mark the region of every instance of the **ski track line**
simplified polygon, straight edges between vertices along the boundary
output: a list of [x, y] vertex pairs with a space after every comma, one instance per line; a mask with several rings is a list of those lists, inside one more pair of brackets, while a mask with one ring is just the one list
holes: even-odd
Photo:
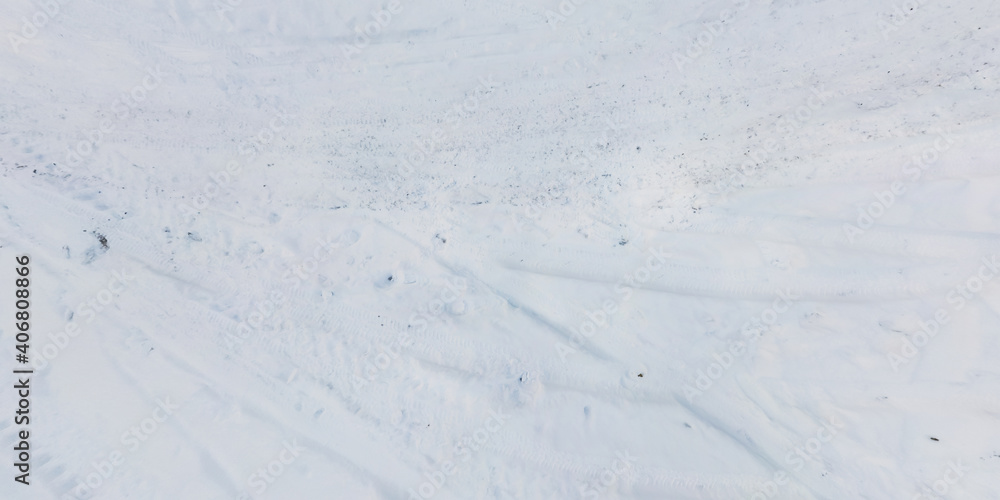
[[[523, 360], [525, 356], [521, 353], [516, 355], [506, 350], [480, 343], [447, 336], [443, 334], [434, 335], [441, 343], [432, 344], [422, 335], [414, 337], [412, 345], [401, 350], [421, 353], [430, 358], [427, 362], [447, 369], [459, 371], [483, 380], [489, 380], [489, 376], [502, 380], [511, 380], [518, 375], [511, 371], [511, 359]], [[386, 321], [391, 330], [398, 330], [399, 326], [394, 321], [376, 317], [372, 314], [346, 310], [340, 306], [334, 306], [330, 312], [323, 312], [320, 316], [332, 315], [366, 319], [369, 323]], [[591, 380], [573, 380], [575, 390], [586, 392], [588, 388], [593, 388], [599, 380], [595, 378]], [[370, 383], [381, 387], [384, 382], [400, 375], [380, 372]], [[470, 429], [474, 428], [479, 423], [474, 416], [472, 419], [458, 420], [453, 419], [453, 424], [459, 428], [462, 424]], [[353, 330], [348, 330], [348, 337], [362, 337], [356, 325]], [[531, 364], [520, 361], [516, 366], [524, 367]], [[464, 350], [453, 347], [456, 343], [461, 344]], [[426, 409], [426, 405], [417, 405], [417, 409]], [[313, 360], [322, 365], [324, 360]], [[345, 316], [352, 311], [354, 316]], [[316, 311], [311, 307], [306, 309], [310, 311]], [[376, 352], [371, 350], [368, 357]]]
[[[184, 419], [174, 415], [171, 421], [189, 446], [200, 451], [199, 455], [203, 463], [207, 464], [212, 477], [221, 477], [225, 479], [225, 485], [232, 491], [240, 491], [240, 485], [243, 481], [234, 475], [232, 468], [227, 468], [224, 464], [225, 460], [206, 446], [202, 444], [200, 439], [196, 436], [191, 427]], [[108, 341], [103, 331], [98, 330], [98, 335], [103, 339], [102, 346], [102, 354], [105, 358], [130, 386], [136, 387], [144, 396], [147, 406], [156, 407], [156, 397], [146, 384], [141, 383], [140, 372], [126, 367], [119, 359], [130, 359], [127, 351], [116, 346]]]
[[[235, 339], [237, 322], [207, 308], [191, 309], [190, 313], [198, 316], [202, 324], [210, 324], [219, 329], [214, 341], [218, 348], [251, 363], [247, 358], [248, 353], [281, 357], [326, 389], [336, 398], [337, 402], [355, 414], [361, 413], [374, 421], [384, 416], [385, 402], [392, 400], [393, 393], [383, 386], [374, 387], [370, 384], [362, 391], [354, 391], [350, 382], [353, 375], [352, 366], [339, 360], [329, 358], [313, 350], [303, 352], [295, 347], [293, 340], [298, 339], [303, 326], [292, 330], [292, 335], [282, 335], [284, 331], [265, 336], [259, 332], [246, 342], [236, 344], [236, 349], [231, 349], [223, 336], [227, 333]], [[354, 318], [355, 314], [343, 314], [332, 331], [325, 327], [314, 329], [312, 334], [304, 334], [303, 338], [311, 342], [314, 348], [320, 335], [344, 333], [336, 338], [345, 340], [345, 348], [354, 345], [359, 347], [349, 361], [353, 361], [355, 368], [364, 369], [359, 363], [364, 357], [362, 340], [367, 341], [367, 346], [375, 346], [370, 325], [360, 325]], [[278, 340], [278, 349], [271, 349], [272, 345], [260, 345], [270, 339]], [[324, 316], [325, 324], [335, 324], [328, 318]], [[258, 346], [265, 349], [253, 349]]]
[[[153, 396], [146, 385], [140, 383], [139, 371], [132, 370], [109, 354], [122, 354], [121, 359], [135, 358], [131, 353], [116, 346], [115, 342], [109, 342], [107, 336], [103, 332], [98, 331], [102, 346], [102, 354], [105, 358], [109, 358], [112, 365], [118, 372], [124, 375], [127, 383], [138, 388], [139, 392], [146, 395], [147, 403]], [[192, 377], [201, 380], [211, 379], [181, 359], [188, 359], [170, 352], [171, 346], [165, 345], [162, 338], [158, 338], [156, 347], [166, 348], [167, 362], [172, 364]], [[240, 488], [234, 485], [242, 482], [235, 479], [225, 472], [227, 470], [219, 459], [205, 447], [200, 445], [194, 445], [194, 449], [200, 449], [203, 459], [207, 459], [222, 476], [228, 478], [227, 486], [231, 487], [234, 492]], [[181, 420], [174, 419], [174, 423], [178, 425], [181, 433], [191, 444], [200, 441], [194, 438], [190, 428]], [[107, 320], [120, 324], [127, 324], [126, 318], [115, 318], [116, 315], [123, 314], [116, 310], [109, 310]], [[61, 479], [66, 473], [61, 473], [56, 474], [55, 482], [66, 482]], [[101, 449], [96, 442], [90, 447], [94, 449]], [[142, 301], [144, 299], [136, 298], [134, 300]], [[155, 306], [149, 302], [148, 306]], [[64, 490], [73, 486], [69, 485]]]
[[[212, 342], [219, 348], [220, 352], [227, 352], [236, 359], [242, 359], [244, 363], [249, 363], [253, 365], [255, 370], [261, 371], [258, 363], [249, 361], [244, 354], [246, 351], [262, 353], [249, 348], [253, 345], [251, 342], [234, 344], [235, 349], [231, 348], [231, 344], [225, 340], [226, 332], [235, 338], [237, 322], [197, 303], [197, 307], [186, 308], [187, 315], [196, 317], [199, 324], [213, 326]], [[340, 390], [341, 399], [338, 403], [345, 404], [356, 411], [365, 406], [365, 399], [357, 397], [360, 395], [346, 390]], [[297, 359], [296, 354], [282, 351], [278, 354], [285, 354], [293, 363], [296, 368], [315, 369], [316, 361], [312, 359]], [[348, 379], [346, 370], [341, 370], [334, 380], [346, 384]], [[335, 389], [325, 377], [318, 377], [319, 384], [331, 390]], [[336, 363], [324, 363], [324, 366], [332, 368], [340, 365]], [[272, 375], [263, 375], [270, 378]], [[357, 329], [356, 334], [361, 331]], [[357, 335], [358, 339], [362, 335]]]
[[[676, 405], [674, 393], [682, 388], [682, 383], [674, 382], [663, 388], [643, 387], [623, 387], [620, 382], [623, 371], [615, 366], [605, 366], [603, 373], [593, 373], [593, 368], [586, 370], [572, 370], [555, 361], [556, 353], [552, 352], [552, 360], [532, 359], [529, 352], [513, 352], [494, 347], [484, 348], [475, 347], [468, 351], [451, 348], [448, 342], [437, 344], [415, 341], [426, 348], [407, 347], [403, 349], [427, 357], [426, 362], [484, 380], [506, 380], [512, 384], [517, 375], [510, 372], [510, 364], [499, 360], [518, 359], [523, 372], [536, 376], [538, 381], [547, 389], [577, 392], [610, 402], [618, 402], [625, 400], [636, 402], [649, 402], [672, 406]], [[677, 380], [681, 380], [680, 374], [674, 374]]]
[[1000, 385], [988, 380], [978, 380], [975, 387], [962, 383], [955, 383], [943, 380], [934, 381], [922, 380], [917, 388], [911, 384], [895, 382], [863, 382], [838, 380], [832, 386], [829, 380], [798, 377], [795, 385], [789, 385], [785, 380], [770, 378], [761, 378], [757, 379], [762, 386], [773, 387], [777, 390], [790, 392], [795, 396], [808, 393], [808, 387], [822, 386], [825, 393], [841, 407], [852, 406], [858, 408], [887, 408], [887, 404], [897, 406], [912, 402], [924, 403], [935, 400], [935, 406], [944, 410], [960, 413], [974, 408], [989, 413], [1000, 414], [1000, 397], [985, 394], [1000, 394]]
[[[677, 402], [688, 410], [692, 416], [724, 435], [729, 436], [732, 441], [746, 450], [748, 454], [762, 464], [773, 470], [784, 470], [774, 457], [782, 456], [795, 445], [785, 436], [771, 429], [770, 421], [757, 405], [744, 396], [735, 395], [738, 399], [730, 398], [722, 399], [720, 387], [710, 393], [701, 396], [698, 404], [687, 403], [682, 395], [677, 395]], [[820, 494], [819, 491], [828, 491], [831, 487], [818, 484], [816, 480], [801, 473], [787, 472], [789, 476], [804, 486], [816, 497], [826, 499], [857, 498], [857, 491], [852, 495], [845, 495], [843, 491], [833, 496]], [[747, 428], [759, 429], [756, 437], [752, 437], [747, 433]], [[708, 408], [716, 409], [710, 413]], [[764, 443], [765, 450], [759, 443]], [[757, 422], [746, 422], [754, 419]]]
[[[358, 351], [347, 360], [327, 359], [310, 351], [294, 350], [281, 350], [286, 358], [306, 376], [311, 378], [319, 385], [324, 387], [334, 394], [341, 402], [357, 416], [373, 424], [388, 420], [391, 414], [404, 402], [407, 409], [416, 411], [420, 415], [433, 415], [432, 407], [420, 399], [408, 399], [414, 395], [411, 391], [404, 394], [391, 390], [391, 385], [378, 383], [384, 379], [391, 379], [399, 376], [379, 371], [379, 376], [369, 382], [361, 390], [355, 390], [351, 384], [353, 377], [362, 378], [364, 366], [360, 362], [371, 357], [362, 355], [365, 346], [358, 346]], [[361, 327], [348, 327], [341, 330], [348, 337], [362, 332]], [[388, 367], [398, 369], [404, 364], [398, 360]]]
[[[369, 382], [369, 386], [361, 391], [368, 398], [361, 398], [357, 392], [350, 389], [347, 382], [352, 374], [347, 368], [337, 370], [333, 368], [348, 364], [326, 359], [313, 353], [291, 352], [282, 350], [289, 360], [319, 385], [335, 392], [346, 406], [361, 418], [375, 424], [388, 418], [388, 414], [397, 404], [391, 401], [387, 409], [385, 403], [393, 400], [390, 396], [398, 394], [389, 391], [385, 384], [379, 384], [379, 378]], [[338, 333], [347, 333], [345, 338], [356, 339], [372, 336], [365, 332], [380, 328], [374, 326], [376, 321], [386, 321], [368, 313], [370, 324], [360, 326], [356, 320], [338, 326]], [[472, 430], [480, 423], [480, 417], [470, 417], [463, 419], [449, 419], [447, 427]], [[423, 401], [406, 401], [406, 407], [411, 410], [417, 410], [417, 416], [433, 417], [435, 413]], [[358, 318], [357, 310], [342, 310], [341, 318]], [[315, 313], [316, 308], [305, 308], [315, 317], [326, 318], [328, 313]], [[331, 377], [340, 384], [340, 391], [336, 390], [330, 381]], [[399, 424], [394, 424], [391, 431], [404, 431]], [[363, 359], [359, 353], [352, 357], [356, 363]], [[381, 376], [388, 379], [393, 374], [387, 373]], [[225, 319], [216, 317], [220, 323], [226, 323]], [[443, 441], [454, 442], [454, 436]], [[438, 415], [434, 421], [445, 420]], [[204, 311], [205, 314], [215, 314], [211, 311]], [[377, 386], [373, 391], [372, 384]]]
[[[230, 326], [232, 326], [231, 324]], [[349, 317], [349, 316], [348, 315], [348, 317]]]
[[[534, 304], [543, 305], [551, 303], [551, 296], [546, 296], [534, 285], [518, 277], [509, 275], [504, 277], [505, 283], [492, 283], [480, 278], [463, 264], [449, 264], [438, 258], [443, 265], [453, 266], [453, 271], [469, 279], [479, 283], [496, 296], [504, 300], [527, 318], [553, 332], [565, 342], [570, 343], [574, 342], [574, 333], [564, 324], [570, 320], [565, 319], [565, 314], [560, 315], [557, 311], [539, 311]], [[616, 360], [611, 354], [592, 343], [583, 343], [580, 349], [598, 359], [606, 361]], [[467, 264], [471, 266], [476, 266], [486, 272], [480, 274], [492, 273], [494, 268], [485, 262]], [[584, 315], [580, 314], [577, 322], [583, 322]], [[551, 315], [559, 316], [559, 319], [550, 319]]]
[[[607, 384], [607, 389], [605, 393], [597, 396], [610, 400], [618, 400], [623, 397], [620, 390], [615, 391], [615, 384], [602, 379], [574, 379], [568, 375], [560, 378], [564, 380], [563, 384], [569, 388], [584, 393], [593, 393], [593, 388]], [[447, 345], [453, 345], [457, 342], [474, 352], [487, 352], [500, 353], [510, 359], [511, 354], [506, 351], [498, 351], [495, 347], [467, 341], [456, 340], [455, 337], [434, 332], [433, 337], [442, 341]], [[437, 364], [460, 370], [467, 370], [462, 366], [457, 366], [453, 359], [464, 359], [466, 353], [460, 351], [448, 353], [437, 358]], [[668, 391], [655, 391], [647, 389], [644, 393], [648, 394], [647, 400], [653, 398], [665, 404], [673, 404], [673, 397]], [[372, 318], [369, 312], [369, 322], [389, 322], [390, 330], [398, 331], [401, 327], [392, 320], [387, 318]], [[335, 312], [344, 317], [356, 317], [360, 313], [356, 310], [336, 310], [337, 306], [333, 306]], [[315, 308], [304, 308], [300, 314], [315, 317], [324, 317], [327, 313], [317, 314]], [[497, 375], [505, 379], [509, 375], [505, 373], [507, 366], [500, 361]], [[474, 370], [470, 373], [482, 376], [482, 370]], [[419, 338], [414, 340], [414, 345], [421, 345]], [[471, 272], [467, 277], [478, 280]], [[640, 400], [639, 395], [628, 399]], [[422, 352], [434, 351], [432, 349], [426, 349]], [[413, 347], [403, 348], [412, 351]], [[516, 357], [523, 360], [524, 355]], [[446, 263], [441, 264], [447, 268]]]
[[[325, 449], [329, 455], [350, 465], [350, 469], [362, 474], [370, 481], [378, 485], [384, 491], [401, 491], [395, 484], [398, 478], [410, 476], [415, 483], [417, 474], [410, 466], [396, 459], [400, 450], [388, 450], [386, 444], [372, 441], [367, 427], [348, 411], [338, 410], [336, 405], [323, 404], [322, 399], [310, 394], [295, 390], [294, 397], [289, 393], [287, 384], [279, 382], [239, 354], [231, 352], [225, 357], [219, 357], [225, 350], [211, 349], [197, 349], [197, 345], [220, 347], [222, 343], [218, 340], [212, 341], [207, 337], [218, 337], [218, 334], [202, 337], [188, 332], [184, 335], [186, 348], [178, 349], [173, 344], [182, 340], [178, 337], [171, 339], [157, 336], [156, 341], [176, 360], [187, 359], [191, 356], [180, 356], [180, 352], [191, 352], [196, 349], [205, 357], [204, 361], [216, 367], [234, 367], [245, 372], [250, 377], [228, 370], [207, 371], [195, 367], [197, 377], [213, 381], [219, 385], [206, 384], [206, 387], [227, 387], [231, 393], [251, 406], [260, 415], [281, 428], [292, 429], [306, 441], [317, 444], [316, 448]], [[306, 415], [313, 415], [313, 420], [294, 425], [290, 418], [269, 410], [267, 404], [261, 404], [261, 399], [267, 400], [271, 406], [291, 407], [301, 404], [300, 419], [304, 419]], [[316, 413], [317, 409], [323, 409], [323, 417], [335, 422], [340, 432], [332, 434], [326, 429], [306, 430], [305, 426], [315, 426]], [[157, 301], [147, 301], [151, 310], [157, 310], [168, 317], [172, 315]], [[362, 454], [344, 455], [338, 450], [367, 450]], [[248, 379], [257, 381], [253, 388], [248, 388]], [[317, 441], [317, 436], [328, 436], [321, 441]], [[208, 373], [227, 375], [211, 377]], [[396, 471], [387, 474], [386, 469]], [[192, 366], [184, 360], [183, 365]], [[377, 453], [369, 453], [374, 448]]]
[[[751, 495], [763, 485], [764, 480], [753, 476], [732, 474], [691, 473], [638, 465], [633, 465], [629, 471], [619, 476], [618, 481], [646, 489], [656, 489], [658, 493], [685, 494], [710, 494], [710, 498], [725, 500], [734, 498], [733, 492], [743, 497]], [[597, 479], [608, 466], [602, 463], [593, 464], [572, 454], [544, 448], [533, 441], [522, 437], [514, 439], [503, 439], [510, 433], [502, 433], [500, 441], [490, 440], [484, 446], [504, 455], [514, 458], [523, 464], [551, 471], [557, 471], [570, 474], [583, 482], [583, 479]]]
[[[433, 337], [442, 343], [436, 346], [430, 346], [426, 337], [414, 339], [413, 346], [428, 346], [424, 348], [404, 347], [404, 350], [423, 352], [437, 364], [453, 369], [461, 370], [478, 377], [489, 376], [499, 380], [511, 379], [508, 363], [491, 361], [497, 357], [489, 357], [485, 360], [471, 359], [465, 363], [455, 362], [468, 358], [468, 352], [477, 353], [491, 352], [505, 359], [524, 359], [523, 354], [513, 358], [510, 352], [437, 332], [436, 328], [431, 328]], [[607, 387], [597, 397], [613, 401], [623, 398], [638, 401], [654, 399], [659, 403], [675, 405], [674, 399], [670, 391], [657, 391], [649, 389], [625, 394], [619, 384], [595, 377], [575, 378], [568, 375], [554, 378], [566, 387], [579, 392], [593, 394], [595, 387]], [[355, 309], [348, 309], [341, 305], [327, 306], [322, 313], [318, 313], [317, 308], [302, 306], [296, 317], [309, 317], [314, 323], [327, 321], [328, 315], [357, 318], [366, 316], [372, 330], [379, 328], [381, 324], [388, 324], [390, 332], [402, 329], [393, 319], [375, 317], [372, 313], [362, 313]], [[459, 344], [470, 351], [457, 350], [453, 346]], [[360, 337], [365, 336], [356, 331], [351, 337]], [[483, 366], [492, 367], [484, 373]], [[300, 295], [312, 295], [302, 290]], [[465, 422], [471, 426], [474, 427], [475, 422]], [[521, 362], [521, 366], [533, 364]], [[543, 363], [535, 362], [536, 366]], [[326, 371], [320, 370], [320, 375]], [[390, 377], [391, 373], [383, 376]], [[322, 364], [323, 360], [316, 360]], [[617, 381], [617, 377], [611, 379]]]
[[[588, 372], [570, 370], [556, 360], [555, 352], [549, 357], [533, 358], [531, 352], [516, 352], [500, 347], [442, 333], [437, 328], [429, 328], [425, 333], [414, 336], [412, 345], [402, 347], [403, 351], [415, 352], [427, 357], [431, 363], [487, 380], [491, 377], [500, 380], [511, 380], [517, 375], [510, 372], [510, 364], [507, 360], [516, 360], [523, 371], [538, 373], [540, 383], [591, 395], [610, 401], [625, 399], [636, 401], [654, 401], [662, 404], [675, 405], [674, 394], [681, 389], [682, 384], [676, 383], [670, 389], [634, 388], [625, 393], [618, 380], [621, 373], [609, 367], [606, 373], [599, 375]], [[360, 311], [337, 304], [324, 309], [324, 313], [315, 313], [315, 308], [303, 306], [303, 310], [315, 318], [348, 317], [365, 321], [370, 325], [377, 325], [382, 321], [393, 331], [400, 331], [402, 327], [393, 320], [377, 317], [372, 313]], [[348, 336], [352, 338], [371, 337], [355, 325]], [[395, 335], [388, 335], [385, 340], [395, 340]], [[385, 373], [383, 377], [390, 378], [391, 374]], [[369, 354], [378, 352], [372, 349]]]
[[854, 221], [834, 221], [813, 217], [799, 217], [771, 214], [734, 214], [727, 211], [720, 214], [703, 214], [690, 216], [691, 223], [684, 232], [731, 235], [796, 244], [808, 244], [824, 247], [835, 247], [904, 256], [945, 257], [955, 257], [956, 252], [969, 251], [970, 247], [980, 249], [1000, 247], [1000, 234], [899, 227], [877, 224], [868, 229], [852, 243], [842, 227], [846, 222], [854, 225]]
[[[568, 374], [561, 376], [556, 375], [562, 370], [556, 368], [550, 370], [546, 377], [541, 380], [544, 384], [556, 384], [567, 389], [589, 394], [610, 401], [618, 401], [623, 398], [635, 401], [654, 401], [658, 403], [670, 405], [676, 404], [676, 393], [680, 391], [681, 383], [675, 383], [675, 387], [658, 390], [651, 388], [646, 388], [629, 392], [623, 391], [619, 384], [595, 377], [591, 378], [575, 378]], [[541, 303], [547, 303], [541, 296], [539, 292], [532, 293], [537, 289], [529, 283], [518, 282], [516, 288], [520, 294], [527, 290], [530, 296]], [[462, 370], [447, 355], [437, 363]], [[622, 365], [622, 361], [599, 355], [594, 357], [605, 362], [613, 362]], [[465, 273], [468, 279], [482, 282], [473, 272]], [[553, 361], [549, 363], [539, 362], [538, 366], [560, 366]], [[481, 250], [477, 248], [465, 253], [472, 255], [476, 252], [483, 254]], [[480, 267], [483, 268], [487, 266], [485, 259], [479, 259]], [[593, 390], [594, 387], [602, 387], [606, 385], [606, 389], [598, 392]], [[508, 302], [512, 301], [501, 293], [494, 292]], [[450, 265], [442, 261], [443, 266], [447, 267]], [[448, 354], [457, 355], [463, 354], [459, 352]], [[440, 346], [443, 351], [448, 346]], [[495, 289], [486, 285], [491, 291]], [[425, 255], [430, 252], [424, 250]], [[517, 358], [523, 359], [524, 355]], [[510, 352], [504, 353], [509, 356]]]
[[[901, 269], [894, 271], [883, 271], [878, 274], [842, 268], [836, 272], [785, 272], [764, 268], [714, 268], [675, 264], [663, 264], [649, 281], [636, 288], [671, 293], [737, 299], [767, 299], [775, 297], [776, 290], [786, 290], [804, 300], [891, 300], [918, 297], [936, 289], [945, 290], [952, 285], [946, 277], [948, 272], [929, 269], [906, 270], [917, 277], [906, 277]], [[542, 251], [527, 251], [500, 260], [509, 268], [533, 273], [608, 284], [615, 283], [630, 270], [618, 266], [617, 272], [596, 269], [594, 261], [616, 262], [616, 256], [609, 254], [602, 259], [574, 251], [564, 252], [549, 248], [549, 254], [557, 253], [558, 257], [530, 257]], [[928, 276], [937, 280], [927, 285]]]
[[[736, 379], [736, 385], [739, 390], [738, 397], [741, 401], [745, 401], [754, 406], [760, 420], [771, 423], [770, 427], [760, 427], [769, 429], [772, 434], [789, 436], [792, 441], [802, 442], [815, 435], [816, 430], [822, 427], [826, 419], [832, 417], [825, 415], [817, 415], [811, 412], [802, 411], [810, 417], [807, 425], [801, 425], [802, 419], [791, 415], [782, 409], [789, 407], [780, 403], [773, 397], [772, 393], [764, 388], [757, 379], [741, 377]], [[817, 459], [823, 463], [824, 467], [832, 462], [832, 469], [846, 470], [845, 464], [835, 462], [838, 456], [832, 454], [828, 447], [826, 455]], [[850, 488], [837, 474], [826, 474], [821, 476], [824, 481], [832, 482], [837, 489], [842, 492]], [[838, 446], [845, 447], [847, 436], [839, 437]], [[799, 471], [799, 475], [805, 475], [816, 481], [820, 480], [809, 475], [809, 470]], [[839, 417], [844, 418], [846, 412], [838, 405]], [[786, 448], [786, 453], [792, 448]], [[790, 403], [794, 406], [795, 402]]]
[[474, 275], [473, 277], [472, 275], [471, 277], [475, 279]]
[[473, 276], [472, 276], [473, 278], [475, 277]]
[[[762, 451], [756, 449], [752, 439], [746, 436], [747, 442], [743, 438], [737, 437], [738, 432], [732, 432], [720, 422], [720, 419], [710, 414], [705, 410], [695, 408], [682, 402], [679, 389], [671, 394], [668, 390], [658, 391], [657, 398], [651, 398], [646, 395], [655, 391], [643, 391], [646, 393], [632, 394], [626, 391], [619, 391], [616, 397], [606, 397], [612, 402], [622, 398], [637, 402], [656, 403], [666, 404], [675, 407], [681, 407], [693, 417], [704, 422], [708, 426], [715, 429], [723, 435], [729, 437], [759, 460], [762, 460]], [[648, 477], [633, 483], [639, 485], [647, 485], [651, 484], [659, 486], [675, 485], [678, 480], [676, 476], [659, 474], [654, 477]], [[497, 449], [513, 456], [517, 456], [529, 463], [539, 452], [527, 452], [523, 449], [507, 447]], [[730, 486], [734, 485], [744, 488], [753, 488], [753, 491], [739, 490], [748, 495], [753, 494], [766, 478], [741, 483], [727, 480], [721, 482]], [[719, 409], [718, 413], [725, 415], [737, 414], [741, 415], [747, 413], [736, 411], [731, 407]], [[714, 484], [712, 480], [706, 479], [699, 479], [694, 482], [702, 486]], [[770, 460], [764, 461], [773, 468], [780, 469]], [[553, 459], [539, 465], [547, 466]], [[791, 449], [791, 443], [788, 443], [787, 449]], [[718, 498], [731, 498], [725, 495]], [[754, 412], [760, 413], [758, 409]]]
[[[567, 341], [572, 341], [573, 335], [569, 329], [551, 320], [524, 301], [517, 298], [513, 292], [505, 292], [499, 285], [487, 282], [465, 265], [448, 261], [419, 243], [409, 236], [379, 220], [373, 220], [373, 222], [398, 235], [417, 248], [424, 257], [432, 259], [440, 265], [455, 275], [465, 277], [470, 283], [475, 282], [483, 286], [492, 293], [509, 303], [528, 318], [562, 337]], [[518, 289], [519, 293], [533, 299], [536, 304], [548, 304], [548, 299], [535, 292], [535, 288], [522, 283], [523, 287]], [[610, 355], [591, 343], [586, 343], [583, 347], [586, 351], [598, 359], [609, 360], [614, 359]], [[484, 261], [468, 265], [491, 270]]]

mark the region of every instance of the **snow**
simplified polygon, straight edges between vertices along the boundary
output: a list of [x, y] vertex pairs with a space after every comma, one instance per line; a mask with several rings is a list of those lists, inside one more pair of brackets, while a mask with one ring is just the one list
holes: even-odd
[[[14, 259], [32, 257], [31, 485], [19, 484], [11, 464], [0, 483], [3, 499], [691, 499], [1000, 498], [999, 370], [1000, 183], [998, 147], [1000, 10], [995, 2], [731, 0], [656, 2], [344, 2], [13, 0], [0, 8], [5, 43], [0, 51], [0, 274], [0, 356], [15, 367]], [[15, 375], [0, 383], [0, 439], [9, 459], [17, 442]]]

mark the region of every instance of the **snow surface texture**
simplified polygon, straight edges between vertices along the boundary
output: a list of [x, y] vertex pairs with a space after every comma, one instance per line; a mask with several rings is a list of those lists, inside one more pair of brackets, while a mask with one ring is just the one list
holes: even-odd
[[[604, 2], [349, 2], [10, 0], [0, 7], [4, 44], [0, 54], [0, 308], [2, 499], [840, 499], [1000, 499], [1000, 321], [1000, 195], [998, 155], [1000, 7], [996, 2], [747, 0]], [[31, 485], [14, 482], [15, 404], [14, 257], [32, 258]]]

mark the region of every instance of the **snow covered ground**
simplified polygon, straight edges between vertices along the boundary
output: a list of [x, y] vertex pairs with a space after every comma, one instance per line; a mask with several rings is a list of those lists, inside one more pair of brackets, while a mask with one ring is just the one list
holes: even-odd
[[[0, 330], [1, 499], [934, 499], [1000, 499], [1000, 239], [1000, 6], [995, 2], [742, 0], [473, 2], [413, 0], [354, 2], [231, 0], [10, 0], [0, 8]], [[18, 395], [15, 258], [31, 260], [30, 425], [15, 424]], [[16, 481], [19, 432], [30, 429], [30, 486]]]

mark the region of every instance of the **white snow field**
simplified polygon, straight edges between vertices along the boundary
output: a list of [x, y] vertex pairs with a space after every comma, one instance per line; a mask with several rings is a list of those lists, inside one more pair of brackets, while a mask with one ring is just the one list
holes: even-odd
[[999, 499], [1000, 491], [1000, 285], [1000, 4], [992, 1], [881, 0], [521, 1], [8, 0], [0, 8], [0, 346], [0, 499], [324, 500], [575, 499]]

